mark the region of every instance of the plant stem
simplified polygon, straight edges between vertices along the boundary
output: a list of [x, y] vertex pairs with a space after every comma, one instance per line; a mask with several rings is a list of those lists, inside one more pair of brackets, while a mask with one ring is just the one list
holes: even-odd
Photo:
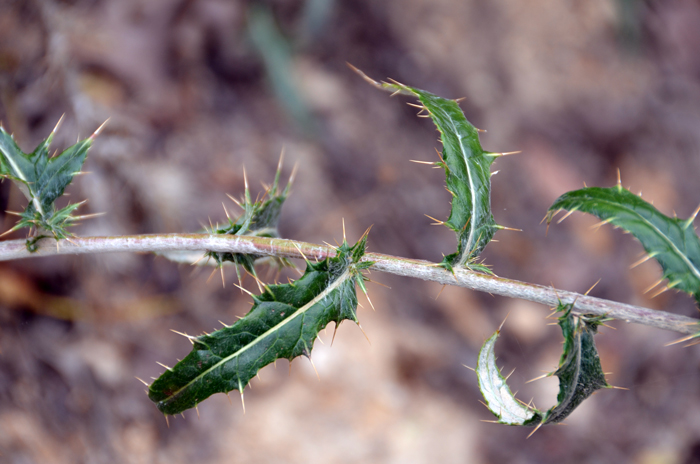
[[[559, 299], [566, 303], [574, 302], [574, 312], [578, 314], [602, 315], [612, 318], [688, 334], [697, 333], [699, 320], [652, 309], [591, 297], [571, 292], [555, 290], [549, 287], [478, 273], [465, 269], [455, 269], [453, 274], [433, 263], [375, 253], [367, 253], [362, 260], [375, 262], [370, 269], [393, 274], [458, 286], [508, 297], [524, 299], [552, 307], [557, 305]], [[293, 258], [302, 258], [320, 260], [335, 254], [335, 248], [291, 240], [244, 236], [196, 234], [159, 234], [153, 235], [87, 237], [76, 237], [55, 242], [51, 239], [42, 239], [36, 252], [28, 252], [25, 240], [13, 240], [0, 242], [0, 261], [24, 258], [71, 254], [84, 254], [118, 252], [216, 251]]]

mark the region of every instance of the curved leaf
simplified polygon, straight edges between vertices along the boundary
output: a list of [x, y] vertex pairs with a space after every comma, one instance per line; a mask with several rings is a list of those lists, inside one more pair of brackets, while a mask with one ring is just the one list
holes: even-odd
[[480, 390], [484, 398], [486, 406], [498, 418], [498, 422], [507, 425], [536, 425], [542, 421], [542, 412], [517, 400], [512, 393], [496, 363], [495, 348], [495, 343], [500, 333], [500, 328], [484, 343], [479, 353], [476, 371]]
[[480, 144], [478, 131], [466, 118], [456, 100], [446, 99], [425, 91], [398, 83], [376, 82], [357, 69], [351, 66], [354, 70], [375, 87], [389, 91], [417, 97], [420, 103], [421, 112], [425, 111], [435, 124], [440, 133], [443, 146], [440, 161], [433, 164], [444, 168], [446, 175], [446, 186], [452, 197], [452, 206], [450, 216], [444, 224], [458, 235], [458, 251], [443, 258], [442, 265], [449, 269], [453, 266], [468, 266], [482, 271], [491, 272], [484, 266], [475, 262], [476, 258], [492, 238], [496, 230], [503, 227], [496, 224], [491, 211], [490, 199], [491, 175], [490, 167], [494, 160], [503, 154], [484, 151]]
[[330, 322], [340, 323], [345, 320], [357, 322], [356, 311], [357, 304], [355, 283], [364, 288], [360, 271], [372, 263], [359, 262], [365, 250], [366, 235], [355, 246], [350, 247], [345, 243], [337, 249], [337, 256], [315, 264], [308, 262], [305, 274], [298, 280], [290, 284], [266, 286], [263, 294], [253, 297], [254, 305], [248, 314], [231, 326], [206, 335], [190, 338], [193, 344], [193, 351], [149, 386], [149, 397], [164, 414], [176, 414], [193, 407], [213, 394], [235, 390], [242, 392], [249, 381], [264, 366], [282, 358], [291, 360], [301, 355], [309, 356], [319, 332]]
[[545, 376], [559, 376], [559, 391], [556, 405], [545, 412], [540, 411], [519, 401], [515, 398], [496, 364], [494, 349], [500, 330], [487, 340], [481, 348], [476, 371], [480, 388], [488, 408], [498, 419], [499, 423], [510, 425], [539, 426], [563, 421], [580, 404], [596, 390], [609, 387], [605, 379], [593, 338], [599, 325], [603, 320], [599, 317], [590, 317], [586, 316], [576, 317], [571, 314], [572, 304], [564, 304], [560, 302], [556, 310], [564, 313], [558, 319], [564, 338], [564, 349], [557, 370]]
[[548, 225], [557, 213], [562, 210], [585, 212], [596, 216], [605, 222], [625, 230], [639, 240], [650, 258], [656, 259], [663, 269], [663, 277], [669, 281], [667, 288], [675, 288], [693, 295], [700, 303], [700, 240], [692, 226], [697, 212], [689, 219], [670, 218], [658, 211], [654, 206], [619, 185], [609, 188], [590, 187], [566, 193], [558, 198], [549, 209], [546, 217]]

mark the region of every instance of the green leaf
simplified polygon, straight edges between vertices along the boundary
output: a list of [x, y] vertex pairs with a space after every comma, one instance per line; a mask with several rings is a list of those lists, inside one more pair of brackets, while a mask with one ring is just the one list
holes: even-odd
[[610, 188], [589, 187], [566, 193], [558, 198], [549, 209], [546, 217], [548, 225], [560, 210], [580, 211], [594, 215], [605, 222], [625, 230], [639, 240], [650, 258], [654, 258], [662, 267], [663, 277], [669, 281], [667, 288], [675, 288], [691, 294], [700, 304], [700, 240], [692, 227], [697, 211], [688, 219], [671, 218], [664, 215], [649, 203], [625, 189], [619, 184]]
[[193, 407], [213, 394], [235, 390], [242, 392], [249, 381], [262, 367], [282, 358], [291, 360], [301, 355], [309, 356], [319, 332], [330, 322], [340, 323], [345, 320], [357, 321], [356, 311], [357, 303], [355, 287], [356, 283], [363, 288], [361, 271], [372, 263], [358, 262], [365, 251], [366, 235], [354, 246], [350, 247], [344, 242], [337, 250], [337, 256], [315, 264], [308, 262], [305, 274], [294, 283], [267, 286], [261, 295], [253, 297], [254, 305], [248, 314], [233, 325], [209, 334], [191, 338], [193, 351], [149, 386], [149, 397], [164, 414], [176, 414]]
[[[294, 172], [290, 178], [284, 190], [280, 190], [280, 180], [282, 164], [281, 158], [272, 186], [268, 187], [260, 200], [252, 201], [246, 177], [244, 197], [240, 203], [231, 197], [245, 212], [236, 219], [229, 218], [227, 213], [228, 224], [211, 228], [208, 232], [213, 234], [226, 235], [243, 235], [275, 238], [279, 237], [278, 223], [282, 208], [293, 182]], [[242, 265], [250, 274], [255, 274], [254, 265], [257, 260], [264, 258], [263, 256], [209, 251], [205, 255], [212, 258], [219, 266], [226, 262], [231, 262], [237, 265]], [[278, 264], [284, 264], [283, 260], [279, 260]]]
[[559, 379], [559, 392], [556, 405], [545, 412], [540, 411], [530, 405], [526, 405], [515, 398], [496, 364], [494, 349], [500, 330], [487, 340], [481, 348], [476, 371], [480, 388], [488, 408], [497, 418], [499, 423], [514, 425], [539, 426], [563, 421], [580, 404], [594, 392], [602, 388], [609, 388], [604, 376], [593, 337], [603, 318], [585, 316], [575, 317], [571, 312], [573, 305], [560, 303], [556, 310], [564, 313], [558, 319], [564, 338], [564, 349], [557, 370], [545, 376], [556, 375]]
[[[244, 212], [236, 218], [231, 218], [224, 206], [228, 221], [223, 225], [218, 224], [206, 229], [206, 233], [221, 235], [226, 234], [276, 238], [280, 236], [278, 229], [278, 223], [282, 208], [292, 186], [295, 172], [292, 173], [286, 186], [282, 191], [280, 187], [280, 179], [283, 159], [281, 157], [272, 186], [267, 186], [261, 198], [252, 201], [245, 172], [245, 190], [243, 198], [239, 201], [229, 196]], [[266, 261], [280, 267], [291, 265], [286, 259], [276, 257], [235, 253], [207, 251], [202, 257], [202, 252], [182, 251], [169, 251], [156, 253], [176, 262], [200, 263], [205, 265], [212, 261], [218, 268], [227, 263], [233, 263], [241, 281], [238, 266], [241, 265], [250, 274], [255, 275], [255, 265], [262, 261]]]
[[446, 175], [446, 186], [452, 197], [451, 213], [445, 225], [456, 233], [458, 241], [458, 251], [443, 258], [442, 265], [450, 270], [453, 266], [464, 266], [485, 272], [490, 272], [486, 267], [477, 263], [476, 259], [491, 239], [497, 229], [504, 228], [495, 223], [490, 204], [491, 176], [490, 166], [496, 158], [504, 154], [484, 151], [480, 143], [478, 131], [466, 118], [456, 100], [446, 99], [425, 91], [398, 83], [376, 82], [357, 69], [351, 66], [354, 70], [375, 87], [396, 93], [417, 97], [420, 103], [421, 111], [432, 119], [440, 133], [443, 146], [440, 161], [432, 164], [444, 168]]
[[0, 174], [12, 180], [21, 190], [29, 202], [24, 212], [18, 214], [21, 220], [10, 230], [17, 230], [21, 228], [36, 228], [36, 237], [27, 242], [30, 248], [41, 237], [47, 233], [58, 239], [68, 236], [67, 227], [79, 219], [71, 214], [82, 203], [69, 205], [57, 212], [55, 208], [55, 201], [60, 197], [75, 175], [81, 171], [87, 152], [100, 129], [90, 137], [79, 142], [53, 157], [49, 157], [49, 147], [55, 133], [56, 129], [29, 154], [24, 154], [10, 135], [0, 126]]

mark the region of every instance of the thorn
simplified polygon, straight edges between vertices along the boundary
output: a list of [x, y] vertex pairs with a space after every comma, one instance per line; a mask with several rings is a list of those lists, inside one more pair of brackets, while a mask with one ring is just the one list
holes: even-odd
[[[245, 414], [246, 411], [244, 398], [243, 387], [241, 382], [239, 378], [238, 384], [239, 382], [239, 389], [241, 400], [243, 412]], [[290, 363], [290, 370], [291, 368], [291, 361]]]
[[596, 224], [595, 224], [590, 227], [590, 230], [596, 230], [600, 228], [602, 226], [608, 224], [617, 219], [617, 217], [612, 217], [601, 221]]
[[602, 278], [599, 279], [583, 294], [587, 296], [589, 293], [589, 292], [593, 290], [601, 280]]
[[406, 104], [413, 107], [418, 108], [422, 110], [424, 110], [427, 108], [423, 105], [420, 105], [408, 102], [406, 102]]
[[465, 367], [470, 370], [474, 372], [476, 372], [475, 369], [476, 368], [473, 368], [464, 364], [461, 364]]
[[252, 297], [256, 297], [255, 296], [253, 293], [239, 285], [235, 284], [232, 284], [235, 286], [241, 290], [241, 291], [246, 293]]
[[222, 281], [222, 285], [224, 289], [225, 287], [225, 283], [224, 266], [222, 265], [219, 266]]
[[620, 390], [628, 391], [630, 390], [629, 388], [621, 387], [617, 386], [609, 385], [609, 388]]
[[166, 422], [167, 427], [170, 428], [169, 424], [169, 420], [167, 414], [164, 414], [164, 415]]
[[361, 71], [350, 63], [346, 62], [346, 65], [356, 73], [362, 77], [365, 81], [374, 86], [381, 89], [382, 87], [380, 83], [368, 77], [365, 73]]
[[444, 284], [438, 294], [435, 298], [435, 300], [437, 300], [446, 287], [446, 284]]
[[195, 405], [195, 409], [197, 414], [198, 420], [200, 419], [200, 415], [199, 412], [198, 407], [199, 406]]
[[238, 206], [243, 209], [245, 209], [238, 200], [234, 198], [234, 197], [227, 193], [227, 197], [231, 200]]
[[379, 285], [388, 289], [390, 289], [392, 288], [384, 284], [377, 281], [372, 280], [368, 278], [367, 277], [366, 281], [374, 284]]
[[224, 323], [220, 320], [217, 321], [225, 327], [225, 328], [229, 328], [231, 326]]
[[428, 165], [435, 166], [435, 162], [424, 161], [418, 160], [408, 160], [411, 162], [419, 164], [423, 164]]
[[232, 401], [230, 397], [230, 396], [229, 392], [226, 392], [226, 395], [228, 399], [230, 405], [233, 406]]
[[525, 438], [528, 439], [543, 425], [542, 421], [541, 423], [537, 425], [535, 429]]
[[157, 364], [169, 371], [172, 371], [172, 369], [168, 366], [164, 364], [157, 361], [156, 360], [156, 364]]
[[145, 381], [138, 377], [134, 377], [138, 380], [146, 386], [149, 387], [151, 386]]
[[443, 225], [446, 223], [443, 221], [441, 221], [430, 216], [426, 214], [424, 215], [434, 221], [436, 222], [430, 225]]
[[[109, 117], [105, 122], [100, 125], [89, 138], [89, 139], [93, 140], [98, 136], [109, 121]], [[63, 119], [63, 118], [64, 117], [60, 118]]]
[[511, 312], [509, 312], [504, 319], [497, 330], [497, 332], [500, 332], [506, 321], [510, 313]]
[[512, 374], [513, 374], [516, 369], [517, 368], [513, 368], [513, 369], [505, 378], [506, 382]]
[[617, 186], [620, 187], [621, 187], [621, 173], [619, 167], [617, 170]]
[[652, 285], [646, 289], [646, 290], [642, 293], [645, 294], [649, 292], [660, 284], [666, 279], [662, 277], [662, 278], [657, 281]]
[[336, 321], [331, 343], [331, 347], [332, 347], [337, 331], [339, 325]]
[[65, 115], [65, 112], [59, 119], [52, 132], [52, 133], [56, 133], [59, 129], [64, 119]]
[[320, 377], [320, 376], [312, 359], [309, 355], [308, 358], [316, 374], [319, 381], [321, 380]]
[[84, 220], [85, 219], [89, 219], [106, 215], [106, 213], [104, 212], [97, 212], [99, 213], [94, 213], [85, 215], [75, 216], [73, 218], [74, 221]]
[[557, 221], [557, 224], [559, 224], [572, 214], [577, 211], [578, 208], [574, 208], [570, 210], [561, 218], [561, 219]]
[[213, 276], [216, 272], [217, 268], [213, 269], [209, 277], [207, 278], [206, 283], [208, 284]]
[[683, 225], [683, 228], [686, 229], [692, 225], [697, 216], [700, 212], [700, 204]]
[[244, 186], [244, 187], [247, 197], [249, 194], [249, 185], [246, 172], [245, 167], [243, 167]]
[[525, 382], [526, 384], [529, 383], [549, 377], [553, 374], [550, 373], [547, 373], [532, 379]]
[[298, 163], [295, 163], [295, 164], [292, 169], [292, 172], [288, 180], [287, 186], [284, 190], [288, 192], [288, 190], [291, 186], [293, 183], [296, 176], [296, 174], [298, 170]]
[[499, 230], [516, 231], [522, 232], [522, 229], [520, 229], [512, 228], [497, 224], [495, 227], [495, 228]]
[[466, 97], [461, 97], [453, 100], [457, 103], [461, 103], [460, 102], [466, 99]]
[[171, 331], [177, 334], [186, 337], [193, 345], [194, 343], [193, 339], [194, 341], [196, 338], [196, 337], [171, 329]]
[[345, 225], [344, 218], [342, 218], [343, 237], [343, 242], [346, 243], [347, 243], [346, 234], [346, 230]]
[[669, 290], [672, 287], [666, 286], [665, 287], [658, 291], [653, 295], [649, 298], [653, 299], [665, 292]]
[[231, 222], [231, 218], [224, 203], [225, 202], [222, 202], [222, 206], [224, 210], [226, 216], [229, 221], [230, 222]]
[[302, 256], [304, 260], [308, 263], [310, 262], [304, 254], [299, 245], [295, 242], [293, 244], [295, 247], [299, 252]]
[[674, 341], [670, 342], [663, 346], [670, 346], [688, 341], [698, 337], [698, 333], [694, 334], [692, 334], [681, 338]]
[[656, 256], [657, 253], [653, 252], [649, 254], [641, 258], [641, 259], [630, 265], [629, 269], [633, 269], [649, 260], [650, 259]]
[[360, 329], [370, 345], [371, 347], [371, 342], [359, 323], [357, 323], [357, 325]]

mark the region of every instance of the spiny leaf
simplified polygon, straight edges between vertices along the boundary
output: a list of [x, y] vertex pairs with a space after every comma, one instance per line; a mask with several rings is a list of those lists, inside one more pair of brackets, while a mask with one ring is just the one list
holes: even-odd
[[0, 126], [0, 175], [11, 179], [20, 189], [29, 201], [25, 211], [19, 214], [21, 220], [10, 230], [17, 230], [21, 228], [36, 228], [36, 237], [27, 241], [30, 250], [38, 239], [47, 233], [58, 239], [71, 235], [65, 229], [80, 218], [71, 215], [80, 204], [71, 204], [58, 211], [55, 210], [55, 201], [60, 197], [75, 175], [81, 171], [87, 152], [99, 130], [92, 136], [79, 142], [53, 157], [49, 157], [49, 146], [54, 136], [56, 129], [29, 154], [24, 154], [10, 135]]
[[604, 376], [593, 338], [598, 325], [602, 322], [602, 318], [585, 316], [575, 317], [571, 314], [572, 304], [564, 304], [560, 302], [556, 310], [564, 313], [558, 320], [564, 336], [564, 349], [560, 360], [558, 369], [546, 376], [556, 375], [559, 379], [559, 392], [556, 405], [545, 412], [536, 409], [517, 400], [512, 393], [496, 364], [494, 349], [500, 330], [487, 340], [481, 348], [476, 371], [480, 387], [488, 408], [498, 419], [499, 424], [537, 426], [560, 422], [570, 415], [576, 407], [598, 389], [609, 388]]
[[485, 272], [492, 272], [483, 265], [478, 266], [475, 260], [491, 239], [498, 228], [491, 211], [490, 199], [491, 175], [490, 166], [496, 158], [503, 154], [486, 152], [481, 146], [477, 129], [468, 121], [455, 100], [446, 99], [425, 91], [398, 83], [376, 82], [357, 69], [350, 66], [372, 85], [383, 90], [417, 97], [420, 103], [421, 112], [425, 111], [435, 124], [440, 133], [443, 146], [441, 160], [433, 164], [444, 169], [446, 174], [446, 186], [452, 197], [452, 206], [450, 216], [444, 224], [458, 235], [458, 251], [443, 258], [442, 265], [449, 270], [454, 266], [464, 266]]
[[[280, 190], [280, 182], [282, 159], [280, 161], [272, 186], [267, 189], [260, 200], [252, 201], [249, 189], [246, 181], [244, 196], [239, 205], [245, 210], [237, 219], [227, 218], [229, 224], [219, 227], [212, 227], [208, 232], [213, 234], [228, 235], [243, 235], [275, 238], [279, 236], [278, 223], [282, 208], [293, 182], [293, 173], [284, 190]], [[250, 274], [255, 274], [254, 267], [254, 262], [263, 256], [208, 251], [205, 256], [211, 257], [219, 266], [226, 262], [231, 262], [237, 265], [242, 265]], [[278, 264], [285, 264], [280, 259]]]
[[560, 302], [557, 311], [565, 313], [558, 318], [564, 338], [564, 349], [560, 360], [558, 369], [550, 375], [556, 375], [559, 379], [559, 393], [557, 397], [557, 405], [547, 411], [542, 424], [558, 423], [567, 418], [576, 407], [597, 390], [604, 388], [610, 388], [603, 373], [594, 339], [598, 327], [603, 321], [603, 317], [591, 317], [587, 316], [575, 317], [570, 313], [574, 304], [564, 304]]
[[264, 366], [282, 358], [291, 360], [301, 355], [309, 356], [319, 332], [330, 322], [340, 323], [345, 320], [357, 321], [356, 311], [357, 303], [355, 285], [363, 279], [361, 273], [370, 263], [359, 263], [366, 245], [366, 234], [355, 246], [350, 247], [344, 242], [337, 250], [337, 256], [315, 264], [308, 262], [305, 274], [298, 280], [290, 284], [266, 286], [262, 294], [254, 297], [254, 305], [248, 314], [231, 326], [210, 334], [190, 338], [194, 346], [192, 352], [172, 368], [163, 373], [149, 388], [149, 397], [164, 414], [176, 414], [193, 407], [213, 394], [235, 390], [242, 392], [249, 381]]
[[[226, 208], [227, 223], [222, 226], [217, 224], [205, 229], [207, 233], [214, 234], [243, 235], [275, 238], [279, 237], [278, 223], [282, 208], [293, 183], [294, 176], [293, 172], [285, 188], [281, 191], [280, 180], [283, 158], [281, 157], [272, 186], [267, 187], [261, 198], [253, 202], [246, 179], [244, 195], [240, 201], [230, 197], [244, 211], [239, 217], [231, 218]], [[268, 260], [280, 267], [290, 265], [288, 261], [283, 258], [235, 253], [207, 251], [203, 257], [201, 252], [181, 251], [170, 251], [157, 253], [170, 260], [180, 262], [208, 264], [211, 260], [218, 268], [226, 263], [233, 263], [236, 267], [236, 272], [239, 272], [238, 265], [243, 266], [246, 271], [255, 275], [255, 263], [264, 260]]]
[[692, 226], [695, 215], [688, 219], [670, 218], [658, 211], [654, 206], [619, 185], [609, 188], [590, 187], [566, 193], [559, 197], [549, 209], [546, 217], [548, 225], [560, 210], [580, 211], [594, 215], [605, 222], [629, 232], [640, 241], [647, 254], [655, 259], [662, 267], [663, 277], [669, 281], [667, 288], [675, 288], [693, 295], [700, 305], [700, 240]]

